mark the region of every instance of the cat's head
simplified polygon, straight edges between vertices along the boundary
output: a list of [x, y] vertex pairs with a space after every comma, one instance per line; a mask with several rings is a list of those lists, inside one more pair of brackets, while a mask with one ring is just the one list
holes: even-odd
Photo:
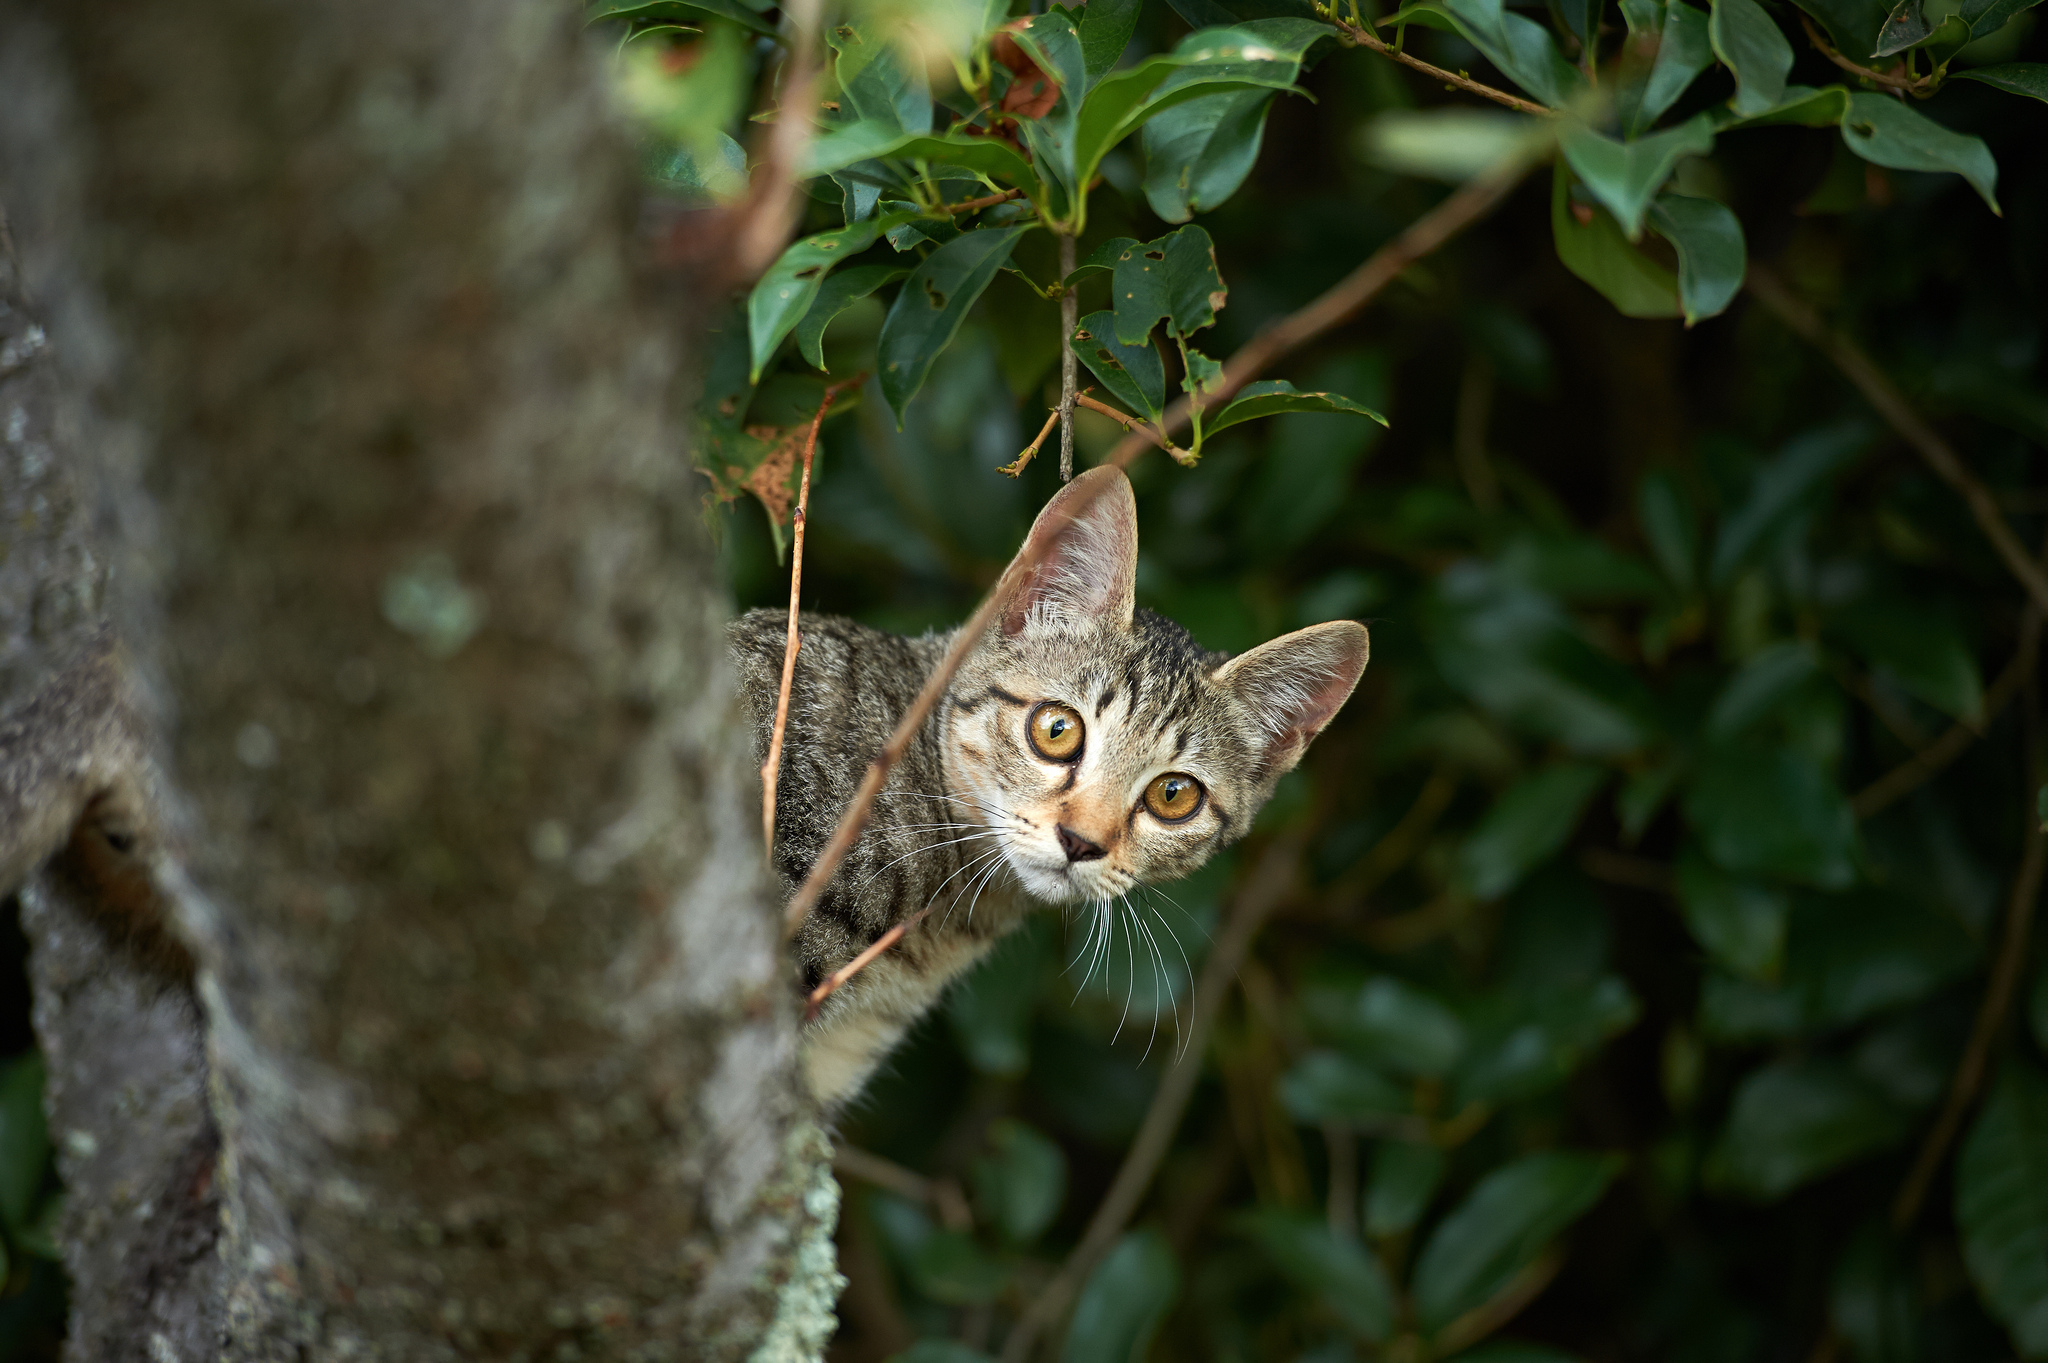
[[1133, 494], [1122, 472], [1104, 467], [1078, 476], [1047, 504], [1026, 542], [1045, 551], [956, 676], [948, 696], [944, 745], [949, 782], [999, 831], [1002, 854], [1029, 893], [1057, 902], [1111, 899], [1136, 885], [1184, 876], [1249, 829], [1254, 815], [1351, 693], [1368, 661], [1366, 627], [1343, 620], [1284, 635], [1234, 658], [1204, 650], [1178, 624], [1133, 606], [1138, 532]]

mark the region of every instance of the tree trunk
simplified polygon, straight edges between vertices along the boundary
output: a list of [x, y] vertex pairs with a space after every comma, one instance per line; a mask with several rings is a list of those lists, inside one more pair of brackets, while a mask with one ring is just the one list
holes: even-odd
[[[651, 277], [635, 250], [636, 186], [597, 63], [559, 2], [120, 0], [92, 7], [0, 3], [0, 189], [21, 267], [0, 345], [39, 315], [50, 341], [0, 377], [0, 499], [42, 496], [49, 513], [0, 566], [2, 815], [0, 875], [43, 861], [22, 890], [67, 1208], [73, 1358], [808, 1358], [831, 1327], [833, 1186], [794, 1076], [795, 1024], [755, 822], [755, 784], [723, 650], [723, 602], [682, 441], [686, 289]], [[41, 595], [25, 607], [6, 572], [28, 571]]]

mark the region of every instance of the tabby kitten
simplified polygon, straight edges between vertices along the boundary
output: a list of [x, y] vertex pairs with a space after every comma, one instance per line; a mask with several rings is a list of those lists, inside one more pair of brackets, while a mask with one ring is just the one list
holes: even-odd
[[[1077, 477], [1045, 506], [1030, 535], [1048, 551], [966, 661], [886, 786], [868, 826], [793, 942], [806, 988], [813, 988], [899, 921], [930, 904], [934, 911], [827, 1001], [804, 1035], [805, 1075], [820, 1101], [833, 1105], [853, 1096], [889, 1050], [953, 980], [1036, 907], [1086, 903], [1100, 912], [1138, 885], [1185, 876], [1246, 831], [1275, 786], [1352, 692], [1369, 658], [1367, 629], [1347, 620], [1301, 629], [1233, 658], [1201, 649], [1181, 626], [1133, 605], [1138, 530], [1130, 484], [1119, 470], [1100, 468]], [[870, 761], [949, 645], [950, 635], [899, 638], [834, 616], [804, 615], [777, 792], [776, 869], [791, 894], [822, 852]], [[788, 626], [784, 611], [754, 610], [732, 625], [731, 642], [761, 755], [766, 756]]]

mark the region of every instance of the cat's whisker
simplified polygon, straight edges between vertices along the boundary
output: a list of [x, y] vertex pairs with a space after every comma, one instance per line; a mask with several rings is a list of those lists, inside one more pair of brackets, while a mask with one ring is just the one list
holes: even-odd
[[[1174, 943], [1183, 960], [1187, 980], [1191, 984], [1196, 976], [1191, 961], [1186, 952], [1185, 947], [1169, 924], [1155, 907], [1149, 910], [1161, 928]], [[1177, 997], [1174, 1002], [1174, 1012], [1177, 1036], [1183, 1044], [1181, 1049], [1184, 1054], [1187, 1033], [1182, 1027], [1180, 1015], [1179, 1001]]]
[[861, 880], [853, 889], [857, 893], [886, 871], [903, 862], [927, 853], [979, 840], [1007, 836], [1002, 830], [987, 830], [917, 848], [894, 859], [880, 867]]
[[[1153, 959], [1155, 975], [1151, 1025], [1145, 1050], [1140, 1059], [1141, 1064], [1147, 1057], [1158, 1036], [1158, 1003], [1160, 994], [1166, 987], [1163, 956], [1151, 931], [1144, 923], [1141, 915], [1125, 895], [1123, 901], [1125, 908], [1131, 912], [1133, 925], [1145, 934], [1148, 946], [1148, 952]], [[1176, 1007], [1176, 1025], [1178, 1016]]]
[[[972, 885], [973, 895], [969, 902], [968, 923], [972, 923], [974, 910], [981, 895], [999, 873], [1008, 867], [1005, 861], [999, 859], [993, 862], [978, 875]], [[949, 904], [948, 918], [952, 908]]]
[[[1000, 861], [990, 861], [991, 853], [984, 853], [973, 860], [969, 865], [979, 865], [984, 862], [989, 862], [988, 866], [970, 876], [950, 901], [945, 915], [942, 919], [942, 926], [949, 921], [951, 913], [962, 897], [975, 888], [976, 884], [981, 882], [986, 874], [992, 873], [995, 868], [1000, 865]], [[995, 853], [1001, 852], [999, 847]]]
[[1185, 918], [1191, 926], [1213, 945], [1213, 936], [1173, 897], [1155, 885], [1150, 885], [1143, 888], [1163, 899]]
[[997, 847], [965, 861], [936, 886], [924, 905], [928, 910], [946, 886], [956, 877], [987, 859], [1000, 854], [1001, 848]]
[[1003, 817], [1016, 818], [1015, 812], [972, 797], [964, 798], [952, 795], [913, 791], [885, 791], [877, 798], [902, 797], [946, 801], [975, 809], [980, 812], [997, 814]]
[[1121, 1031], [1127, 1019], [1133, 1002], [1135, 983], [1135, 960], [1134, 943], [1135, 933], [1126, 928], [1127, 970], [1127, 987], [1126, 1002], [1117, 1027], [1112, 1037], [1112, 1044], [1120, 1037]]

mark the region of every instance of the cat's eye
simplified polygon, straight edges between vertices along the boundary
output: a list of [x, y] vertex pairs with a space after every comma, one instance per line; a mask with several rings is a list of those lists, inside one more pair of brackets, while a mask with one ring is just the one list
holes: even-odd
[[1084, 734], [1083, 722], [1077, 712], [1067, 706], [1053, 702], [1045, 702], [1034, 709], [1026, 725], [1030, 745], [1038, 755], [1049, 760], [1065, 762], [1075, 760], [1080, 752]]
[[1156, 777], [1148, 786], [1144, 794], [1145, 807], [1157, 818], [1166, 822], [1180, 822], [1190, 817], [1200, 808], [1203, 797], [1203, 786], [1191, 776], [1175, 772]]

